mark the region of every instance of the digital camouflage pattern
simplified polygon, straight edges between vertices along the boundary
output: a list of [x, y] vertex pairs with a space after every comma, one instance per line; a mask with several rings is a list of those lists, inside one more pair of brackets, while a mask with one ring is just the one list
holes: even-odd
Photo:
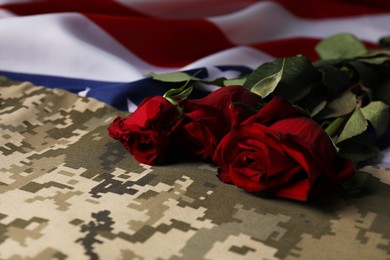
[[212, 165], [190, 162], [158, 167], [153, 167], [137, 163], [120, 143], [107, 136], [107, 125], [118, 115], [127, 116], [107, 105], [93, 99], [83, 98], [62, 90], [52, 90], [26, 83], [13, 83], [1, 77], [0, 86], [0, 259], [223, 259], [390, 259], [390, 171], [373, 166], [365, 166], [346, 187], [348, 191], [331, 193], [312, 203], [302, 203], [247, 194], [233, 186], [221, 183], [216, 176], [216, 169]]

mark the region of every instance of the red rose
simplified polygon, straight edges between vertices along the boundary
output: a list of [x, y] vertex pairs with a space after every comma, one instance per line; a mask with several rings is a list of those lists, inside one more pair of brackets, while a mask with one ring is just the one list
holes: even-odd
[[259, 95], [255, 94], [240, 86], [227, 86], [219, 89], [200, 99], [192, 100], [185, 100], [179, 103], [183, 110], [183, 119], [177, 133], [175, 135], [175, 140], [178, 146], [189, 155], [199, 158], [203, 160], [212, 159], [215, 149], [222, 137], [230, 131], [231, 126], [239, 123], [255, 113], [262, 99]]
[[182, 120], [175, 134], [174, 139], [177, 146], [180, 147], [182, 151], [191, 156], [201, 159], [201, 160], [212, 159], [216, 147], [221, 139], [230, 129], [230, 122], [225, 120], [226, 119], [220, 111], [213, 107], [208, 105], [201, 105], [189, 100], [183, 100], [180, 104], [183, 110]]
[[174, 130], [178, 123], [179, 114], [176, 107], [164, 98], [160, 96], [155, 96], [157, 97], [143, 99], [143, 101], [134, 113], [130, 114], [128, 118], [123, 118], [117, 117], [110, 125], [108, 129], [110, 136], [122, 142], [126, 148], [132, 153], [137, 161], [150, 165], [163, 163], [167, 159], [171, 145], [171, 140]]
[[215, 152], [214, 161], [220, 165], [219, 177], [222, 181], [231, 183], [250, 192], [267, 192], [279, 197], [305, 201], [311, 198], [332, 186], [336, 185], [348, 178], [354, 173], [354, 166], [352, 161], [343, 159], [339, 157], [328, 135], [318, 124], [305, 116], [285, 99], [275, 98], [256, 114], [235, 128], [222, 139]]
[[211, 93], [202, 99], [194, 100], [195, 103], [202, 105], [208, 105], [213, 107], [222, 112], [222, 113], [225, 118], [232, 126], [237, 125], [256, 112], [261, 104], [262, 98], [258, 95], [253, 93], [241, 86], [227, 86], [219, 89]]

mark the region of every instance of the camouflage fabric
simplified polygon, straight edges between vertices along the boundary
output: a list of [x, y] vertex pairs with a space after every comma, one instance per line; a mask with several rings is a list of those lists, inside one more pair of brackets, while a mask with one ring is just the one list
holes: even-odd
[[107, 126], [120, 112], [109, 106], [93, 99], [82, 98], [62, 90], [52, 90], [25, 83], [15, 84], [1, 77], [0, 86], [0, 259], [233, 259], [390, 259], [390, 171], [373, 166], [365, 166], [346, 187], [348, 193], [333, 192], [312, 203], [302, 203], [247, 194], [233, 186], [221, 183], [217, 178], [215, 166], [194, 162], [189, 162], [158, 167], [153, 167], [137, 163], [121, 144], [107, 136]]

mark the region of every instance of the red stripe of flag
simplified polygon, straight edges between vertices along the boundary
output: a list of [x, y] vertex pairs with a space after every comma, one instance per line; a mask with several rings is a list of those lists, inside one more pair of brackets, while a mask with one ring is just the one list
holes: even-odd
[[17, 15], [22, 16], [41, 14], [52, 13], [71, 12], [75, 12], [87, 14], [89, 13], [98, 14], [112, 15], [125, 16], [133, 16], [140, 17], [145, 15], [139, 12], [126, 7], [120, 4], [115, 1], [109, 0], [100, 0], [96, 1], [92, 0], [85, 0], [81, 1], [75, 0], [57, 0], [55, 1], [40, 1], [34, 2], [16, 3], [10, 4], [0, 5], [0, 8], [8, 10]]
[[127, 17], [118, 17], [95, 15], [88, 15], [86, 16], [108, 33], [132, 52], [147, 62], [158, 66], [173, 67], [179, 67], [184, 66], [198, 59], [214, 53], [234, 46], [225, 36], [223, 32], [216, 26], [212, 23], [202, 19], [186, 20], [154, 19]]
[[287, 0], [274, 0], [274, 2], [277, 2], [282, 5], [292, 13], [299, 17], [312, 19], [335, 18], [350, 16], [381, 14], [390, 12], [390, 1], [386, 0], [314, 0], [301, 0], [297, 1]]

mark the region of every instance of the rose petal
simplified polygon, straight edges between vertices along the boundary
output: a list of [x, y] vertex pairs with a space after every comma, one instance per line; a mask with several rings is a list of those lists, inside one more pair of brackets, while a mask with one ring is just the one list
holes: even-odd
[[282, 98], [275, 97], [265, 106], [256, 114], [244, 121], [243, 124], [259, 123], [268, 126], [282, 119], [294, 117], [301, 117], [305, 116], [302, 110], [298, 109], [299, 108], [293, 106], [289, 100]]

